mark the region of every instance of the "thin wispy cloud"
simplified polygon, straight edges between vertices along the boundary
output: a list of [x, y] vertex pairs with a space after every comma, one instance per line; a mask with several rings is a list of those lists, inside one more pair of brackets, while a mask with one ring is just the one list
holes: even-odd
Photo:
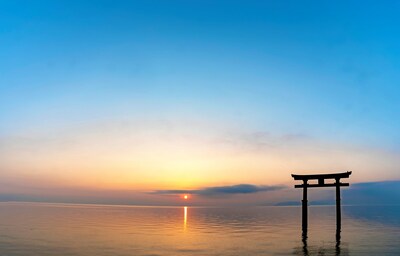
[[156, 190], [149, 193], [156, 194], [166, 195], [187, 194], [193, 194], [205, 196], [218, 196], [222, 195], [245, 194], [249, 194], [261, 192], [274, 191], [279, 190], [285, 188], [285, 186], [274, 186], [260, 185], [260, 186], [249, 184], [239, 184], [237, 185], [225, 186], [207, 187], [199, 189], [191, 190]]

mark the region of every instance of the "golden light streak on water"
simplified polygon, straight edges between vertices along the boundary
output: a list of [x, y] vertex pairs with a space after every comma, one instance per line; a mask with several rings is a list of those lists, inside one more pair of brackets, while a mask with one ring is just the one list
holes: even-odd
[[188, 211], [187, 210], [187, 206], [182, 207], [184, 208], [184, 230], [188, 229], [187, 228], [187, 215]]

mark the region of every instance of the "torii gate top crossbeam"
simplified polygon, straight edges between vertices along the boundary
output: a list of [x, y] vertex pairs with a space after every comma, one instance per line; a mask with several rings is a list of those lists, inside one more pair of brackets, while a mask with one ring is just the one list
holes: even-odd
[[[301, 175], [291, 174], [295, 181], [296, 180], [302, 180], [303, 184], [299, 185], [295, 185], [295, 188], [306, 188], [327, 187], [348, 186], [349, 186], [349, 183], [344, 183], [340, 182], [341, 177], [342, 178], [349, 178], [352, 172], [345, 172], [341, 173], [321, 174]], [[325, 179], [335, 179], [335, 183], [325, 183]], [[311, 180], [318, 180], [318, 184], [309, 184], [308, 181]]]
[[350, 171], [341, 173], [325, 174], [318, 174], [304, 175], [300, 175], [292, 174], [292, 176], [294, 179], [295, 180], [305, 180], [322, 179], [326, 179], [349, 178], [352, 172]]

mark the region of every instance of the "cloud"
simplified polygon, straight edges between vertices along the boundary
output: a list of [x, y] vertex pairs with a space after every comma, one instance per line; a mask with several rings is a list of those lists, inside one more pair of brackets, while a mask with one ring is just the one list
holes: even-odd
[[262, 130], [260, 131], [247, 132], [243, 131], [228, 131], [223, 134], [218, 134], [216, 141], [217, 144], [221, 144], [238, 149], [241, 149], [247, 151], [263, 151], [275, 149], [276, 150], [280, 148], [288, 146], [288, 145], [293, 146], [295, 145], [315, 142], [315, 139], [311, 136], [307, 134], [301, 133], [272, 133], [269, 131]]
[[350, 204], [380, 205], [381, 204], [400, 204], [400, 180], [395, 180], [393, 181], [369, 182], [361, 183], [357, 183], [350, 186], [350, 189], [343, 191], [343, 196], [346, 201]]
[[217, 196], [221, 195], [244, 194], [250, 194], [254, 193], [272, 191], [279, 190], [284, 188], [284, 186], [268, 186], [264, 185], [260, 186], [249, 184], [237, 184], [239, 185], [224, 186], [210, 187], [206, 187], [201, 189], [191, 190], [157, 190], [150, 192], [153, 194], [169, 195], [184, 194], [195, 194], [205, 196]]
[[[362, 183], [350, 183], [350, 187], [344, 187], [341, 189], [342, 195], [342, 205], [400, 205], [400, 180], [394, 180], [392, 181], [364, 182]], [[309, 205], [335, 205], [335, 189], [329, 190], [322, 190], [328, 192], [324, 194], [319, 193], [315, 199], [309, 198]], [[301, 204], [300, 200], [294, 200], [290, 198], [287, 200], [278, 202], [274, 205], [282, 206], [295, 205], [299, 205]], [[317, 193], [310, 193], [310, 198]], [[302, 191], [297, 191], [298, 196]]]

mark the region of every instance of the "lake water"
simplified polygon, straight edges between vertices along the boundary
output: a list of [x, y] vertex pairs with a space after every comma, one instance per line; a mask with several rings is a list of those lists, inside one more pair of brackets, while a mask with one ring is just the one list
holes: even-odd
[[317, 207], [309, 207], [309, 230], [307, 240], [303, 240], [301, 234], [301, 207], [202, 208], [190, 207], [150, 207], [65, 205], [55, 204], [11, 203], [0, 203], [0, 256], [27, 255], [58, 255], [62, 256], [73, 255], [90, 256], [113, 255], [238, 255], [400, 255], [400, 206], [380, 206], [374, 207], [344, 206], [342, 210], [342, 229], [340, 241], [336, 241], [335, 230], [335, 208], [331, 206]]

